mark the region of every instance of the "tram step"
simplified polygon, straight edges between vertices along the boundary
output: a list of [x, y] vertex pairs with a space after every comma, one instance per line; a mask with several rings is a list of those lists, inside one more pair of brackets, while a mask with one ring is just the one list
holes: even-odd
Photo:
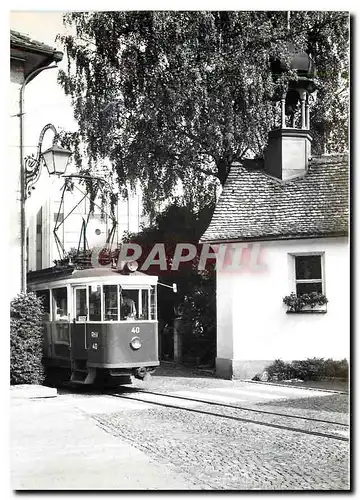
[[96, 370], [87, 371], [89, 370], [77, 370], [72, 373], [70, 382], [76, 383], [79, 384], [84, 384], [88, 385], [89, 384], [93, 384], [95, 379], [96, 374]]

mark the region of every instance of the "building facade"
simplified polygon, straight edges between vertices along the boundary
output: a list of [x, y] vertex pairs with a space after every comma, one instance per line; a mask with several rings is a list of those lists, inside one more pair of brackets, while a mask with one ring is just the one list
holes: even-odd
[[[262, 371], [272, 360], [281, 359], [288, 361], [315, 357], [339, 359], [349, 358], [350, 263], [347, 230], [347, 217], [348, 158], [344, 156], [328, 156], [314, 160], [304, 177], [281, 183], [269, 176], [265, 171], [249, 170], [244, 167], [233, 168], [215, 211], [213, 219], [201, 241], [227, 247], [230, 257], [217, 270], [217, 351], [216, 368], [218, 376], [241, 378], [250, 378]], [[325, 294], [328, 304], [293, 312], [283, 303], [283, 298], [293, 293], [298, 296], [314, 292]], [[234, 265], [234, 250], [237, 246], [241, 248], [240, 266]]]
[[10, 66], [9, 111], [8, 141], [9, 145], [8, 154], [8, 161], [10, 166], [7, 170], [6, 181], [6, 187], [7, 209], [9, 225], [9, 237], [7, 257], [7, 265], [11, 272], [8, 287], [9, 299], [21, 291], [21, 261], [22, 257], [21, 250], [21, 219], [20, 160], [23, 153], [20, 146], [20, 122], [23, 118], [20, 108], [21, 90], [37, 76], [36, 70], [61, 60], [62, 54], [52, 47], [31, 39], [27, 36], [11, 30], [10, 35]]
[[275, 359], [290, 361], [316, 357], [320, 358], [349, 359], [350, 339], [350, 267], [348, 235], [349, 201], [348, 197], [349, 171], [348, 154], [311, 157], [311, 144], [312, 140], [307, 89], [311, 88], [311, 74], [298, 72], [302, 78], [292, 84], [292, 96], [297, 85], [300, 106], [299, 121], [294, 120], [295, 107], [289, 125], [286, 121], [286, 94], [281, 98], [281, 127], [269, 132], [268, 143], [262, 158], [242, 161], [232, 167], [209, 226], [200, 242], [214, 245], [219, 253], [216, 273], [217, 285], [217, 343], [216, 374], [222, 377], [248, 379], [261, 372]]
[[[52, 196], [44, 199], [41, 204], [35, 208], [29, 217], [28, 228], [28, 271], [34, 271], [54, 266], [54, 261], [63, 258], [61, 247], [67, 252], [73, 249], [84, 249], [84, 242], [87, 248], [92, 248], [104, 245], [113, 226], [108, 207], [102, 207], [100, 198], [95, 200], [96, 204], [93, 211], [88, 218], [90, 210], [90, 204], [89, 195], [84, 198], [85, 188], [79, 184], [71, 192], [66, 191], [61, 203], [61, 197], [63, 190], [64, 181], [61, 177], [57, 182], [57, 187], [52, 192]], [[140, 231], [141, 227], [145, 222], [142, 212], [142, 203], [141, 190], [130, 193], [128, 200], [119, 199], [115, 211], [116, 226], [112, 245], [119, 245], [125, 232], [135, 233]], [[85, 243], [82, 230], [84, 221], [88, 221], [86, 226]], [[59, 239], [57, 244], [54, 232], [55, 227], [59, 227], [56, 234]]]
[[[21, 213], [20, 157], [28, 155], [31, 151], [20, 147], [20, 119], [24, 120], [26, 115], [26, 85], [38, 76], [36, 70], [50, 65], [61, 60], [62, 53], [53, 48], [16, 31], [10, 30], [10, 56], [9, 127], [8, 138], [9, 146], [8, 157], [11, 166], [8, 170], [6, 192], [9, 227], [8, 267], [11, 271], [9, 282], [9, 299], [21, 291], [21, 264], [22, 260]], [[38, 270], [54, 265], [54, 261], [62, 257], [55, 242], [54, 231], [56, 221], [59, 213], [58, 223], [65, 218], [82, 197], [79, 191], [74, 190], [73, 194], [67, 194], [64, 198], [64, 202], [59, 214], [62, 187], [65, 179], [50, 179], [46, 172], [43, 172], [31, 197], [26, 200], [25, 220], [26, 230], [25, 257], [27, 264], [27, 270]], [[117, 226], [114, 239], [115, 244], [120, 241], [124, 232], [139, 232], [142, 223], [146, 222], [142, 215], [142, 203], [140, 190], [130, 193], [128, 200], [119, 199], [116, 209]], [[63, 223], [56, 233], [66, 251], [78, 247], [82, 223], [89, 213], [89, 200], [87, 197]], [[87, 242], [90, 247], [104, 244], [112, 224], [107, 216], [103, 216], [100, 210], [96, 207], [94, 213], [90, 218], [86, 234]], [[23, 96], [24, 113], [20, 113], [21, 89]]]

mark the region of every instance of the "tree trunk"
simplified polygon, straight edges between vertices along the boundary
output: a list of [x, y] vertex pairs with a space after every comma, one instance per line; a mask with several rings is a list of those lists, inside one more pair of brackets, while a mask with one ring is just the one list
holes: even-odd
[[220, 159], [216, 162], [217, 170], [217, 176], [220, 181], [221, 185], [224, 186], [230, 171], [230, 163], [228, 160], [224, 159]]

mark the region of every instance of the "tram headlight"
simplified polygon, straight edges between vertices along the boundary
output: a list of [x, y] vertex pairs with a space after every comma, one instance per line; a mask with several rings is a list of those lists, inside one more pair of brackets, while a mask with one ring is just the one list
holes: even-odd
[[142, 345], [141, 341], [139, 337], [133, 337], [130, 343], [131, 347], [135, 350], [139, 350]]
[[132, 261], [127, 261], [126, 264], [127, 269], [131, 272], [135, 272], [138, 268], [138, 262], [134, 260]]

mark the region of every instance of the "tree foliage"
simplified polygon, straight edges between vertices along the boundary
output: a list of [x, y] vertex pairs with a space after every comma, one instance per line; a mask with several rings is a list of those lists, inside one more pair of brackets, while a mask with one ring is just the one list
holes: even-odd
[[[138, 260], [140, 268], [155, 243], [164, 243], [168, 267], [166, 271], [162, 272], [157, 265], [149, 267], [147, 273], [158, 275], [160, 282], [169, 285], [175, 282], [179, 291], [175, 294], [166, 287], [159, 286], [159, 316], [167, 323], [172, 322], [176, 310], [181, 309], [188, 311], [190, 317], [190, 305], [198, 304], [192, 310], [194, 318], [201, 315], [200, 308], [205, 315], [207, 324], [215, 316], [215, 292], [214, 269], [211, 264], [203, 271], [199, 272], [197, 268], [198, 258], [200, 254], [202, 245], [198, 245], [199, 239], [209, 224], [214, 207], [211, 203], [200, 210], [176, 203], [169, 206], [159, 215], [149, 227], [143, 229], [140, 233], [127, 235], [125, 240], [142, 246], [143, 254]], [[198, 246], [198, 255], [191, 261], [180, 265], [178, 270], [171, 271], [171, 260], [174, 255], [175, 249], [178, 243], [189, 243]], [[205, 296], [212, 297], [208, 302], [206, 307], [202, 308]], [[213, 310], [211, 314], [205, 314], [206, 308]]]
[[[182, 319], [183, 345], [183, 355], [186, 359], [191, 353], [202, 362], [207, 362], [215, 357], [216, 351], [216, 300], [214, 267], [210, 264], [204, 271], [198, 271], [197, 265], [202, 245], [198, 245], [198, 256], [190, 262], [179, 266], [178, 271], [170, 271], [170, 264], [166, 272], [160, 272], [158, 266], [151, 266], [147, 272], [159, 275], [159, 282], [170, 286], [175, 281], [178, 291], [175, 295], [168, 287], [158, 286], [158, 312], [160, 331], [165, 324], [172, 326], [175, 316], [180, 315]], [[211, 203], [203, 206], [199, 209], [190, 205], [182, 205], [176, 203], [169, 206], [160, 214], [156, 218], [150, 226], [143, 229], [140, 233], [127, 235], [127, 241], [141, 245], [144, 254], [139, 261], [140, 267], [154, 244], [163, 243], [169, 264], [174, 254], [176, 243], [189, 243], [196, 245], [209, 223], [214, 207]]]
[[[232, 162], [248, 155], [261, 155], [267, 139], [267, 134], [277, 121], [278, 105], [271, 99], [288, 80], [297, 78], [290, 66], [289, 41], [298, 49], [310, 52], [319, 71], [319, 88], [312, 112], [316, 138], [315, 150], [323, 151], [325, 139], [333, 150], [343, 148], [347, 141], [348, 14], [341, 12], [292, 12], [288, 30], [286, 12], [236, 11], [170, 11], [71, 12], [64, 17], [74, 34], [61, 37], [69, 61], [68, 72], [59, 72], [59, 81], [67, 95], [71, 95], [79, 132], [68, 138], [79, 150], [79, 144], [85, 143], [89, 172], [100, 159], [108, 158], [122, 190], [128, 182], [132, 188], [140, 181], [144, 194], [145, 210], [150, 213], [155, 209], [154, 200], [161, 202], [168, 199], [180, 183], [186, 192], [195, 197], [214, 188], [215, 183], [225, 183]], [[271, 75], [269, 60], [279, 58], [287, 62], [287, 70], [276, 82]], [[83, 167], [80, 153], [76, 157], [78, 166]]]
[[[144, 228], [138, 233], [126, 233], [124, 241], [139, 244], [142, 249], [142, 254], [138, 261], [140, 270], [155, 244], [163, 244], [167, 261], [167, 270], [161, 270], [158, 264], [150, 266], [146, 272], [150, 274], [158, 275], [166, 283], [177, 282], [179, 292], [177, 296], [178, 301], [183, 299], [186, 294], [190, 293], [194, 284], [199, 285], [213, 275], [213, 268], [211, 264], [202, 272], [198, 272], [197, 268], [202, 246], [198, 241], [209, 225], [214, 208], [214, 204], [210, 203], [204, 206], [199, 210], [193, 206], [175, 203], [168, 206], [163, 212], [159, 214], [149, 226]], [[180, 263], [178, 269], [172, 270], [172, 261], [177, 244], [185, 243], [197, 246], [197, 254], [191, 261]]]

